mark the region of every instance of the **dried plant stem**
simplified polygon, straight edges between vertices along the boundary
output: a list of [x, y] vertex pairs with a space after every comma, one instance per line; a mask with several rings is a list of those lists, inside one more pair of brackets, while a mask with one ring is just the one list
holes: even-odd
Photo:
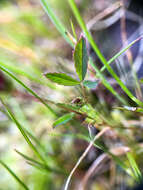
[[111, 129], [108, 127], [107, 127], [105, 128], [94, 137], [94, 138], [90, 143], [82, 155], [79, 159], [74, 167], [70, 173], [70, 174], [66, 182], [64, 190], [68, 190], [69, 184], [73, 174], [82, 161], [88, 153], [91, 148], [96, 140], [100, 137], [106, 132]]
[[79, 189], [79, 190], [83, 190], [86, 189], [86, 186], [89, 179], [93, 174], [94, 172], [94, 175], [96, 170], [96, 173], [98, 169], [100, 164], [104, 161], [108, 159], [108, 155], [105, 153], [102, 154], [98, 157], [97, 158], [93, 163], [89, 169], [86, 173], [83, 179], [80, 184]]
[[105, 17], [111, 14], [121, 7], [122, 7], [122, 3], [119, 1], [116, 2], [108, 7], [93, 18], [87, 23], [87, 28], [90, 30], [93, 26], [94, 24], [100, 20], [101, 20]]

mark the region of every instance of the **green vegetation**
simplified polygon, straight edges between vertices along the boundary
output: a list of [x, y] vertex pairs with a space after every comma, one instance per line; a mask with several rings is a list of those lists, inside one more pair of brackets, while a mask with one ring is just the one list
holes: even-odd
[[[87, 28], [82, 15], [86, 10], [87, 3], [82, 2], [78, 7], [74, 0], [63, 1], [60, 6], [66, 7], [73, 14], [72, 21], [68, 14], [63, 10], [62, 17], [58, 16], [58, 0], [54, 0], [55, 6], [47, 0], [41, 0], [41, 5], [35, 1], [35, 4], [25, 0], [23, 2], [16, 0], [16, 7], [13, 2], [2, 3], [1, 7], [0, 20], [1, 27], [0, 36], [0, 73], [3, 78], [4, 88], [1, 89], [0, 98], [1, 102], [0, 135], [3, 141], [0, 147], [2, 153], [0, 163], [6, 170], [2, 170], [3, 175], [0, 181], [0, 186], [7, 190], [23, 189], [36, 190], [82, 189], [88, 189], [90, 188], [100, 190], [117, 188], [125, 184], [130, 187], [136, 183], [141, 182], [143, 170], [142, 163], [142, 155], [143, 157], [142, 144], [138, 139], [142, 137], [142, 127], [143, 101], [136, 96], [123, 82], [113, 69], [111, 65], [116, 59], [128, 50], [137, 42], [142, 39], [142, 35], [129, 44], [107, 61], [94, 40], [90, 32]], [[105, 72], [107, 69], [112, 78], [124, 93], [122, 94], [115, 89], [107, 79]], [[88, 48], [90, 44], [103, 66], [99, 66], [90, 54]], [[109, 97], [113, 95], [114, 100], [109, 102], [103, 97], [103, 93]], [[1, 21], [2, 13], [8, 17]], [[78, 29], [78, 24], [81, 30], [79, 35]], [[138, 85], [140, 86], [143, 80], [141, 79]], [[99, 93], [93, 94], [99, 89]], [[91, 180], [91, 184], [87, 182]], [[104, 163], [104, 160], [109, 161]]]

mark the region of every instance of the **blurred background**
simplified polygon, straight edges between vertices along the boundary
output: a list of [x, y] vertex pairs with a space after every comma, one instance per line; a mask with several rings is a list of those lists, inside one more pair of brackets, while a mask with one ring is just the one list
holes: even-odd
[[[36, 146], [47, 155], [47, 160], [50, 165], [61, 169], [64, 174], [58, 174], [54, 172], [47, 172], [36, 169], [28, 164], [23, 157], [16, 153], [15, 149], [33, 158], [33, 154], [13, 122], [9, 119], [1, 105], [0, 114], [0, 158], [29, 186], [30, 190], [56, 190], [63, 189], [66, 180], [69, 173], [77, 161], [88, 145], [86, 141], [82, 139], [81, 135], [90, 136], [87, 127], [82, 118], [78, 117], [67, 124], [54, 129], [52, 128], [52, 124], [56, 118], [52, 113], [15, 81], [1, 71], [0, 72], [0, 93], [13, 112], [15, 116], [27, 131], [37, 137], [40, 143]], [[81, 94], [79, 89], [74, 87], [66, 87], [54, 84], [45, 78], [43, 73], [48, 72], [65, 72], [74, 75], [72, 55], [72, 48], [64, 40], [49, 19], [39, 1], [35, 0], [0, 0], [0, 65], [6, 68], [37, 93], [40, 97], [56, 102], [70, 102]], [[76, 0], [79, 9], [81, 14], [99, 47], [108, 60], [123, 47], [134, 40], [142, 34], [142, 27], [143, 5], [141, 1], [135, 0], [120, 1], [110, 0]], [[122, 137], [115, 133], [108, 134], [101, 142], [111, 148], [115, 145], [129, 145], [133, 147], [134, 154], [142, 170], [142, 142], [143, 128], [142, 124], [143, 120], [142, 116], [133, 114], [126, 113], [116, 110], [111, 110], [111, 107], [119, 104], [111, 94], [110, 95], [101, 84], [101, 87], [90, 91], [91, 100], [94, 106], [101, 110], [105, 116], [110, 117], [120, 125], [120, 122], [126, 126], [130, 125], [139, 127], [140, 131], [133, 131], [125, 130]], [[106, 190], [108, 189], [125, 190], [135, 182], [119, 167], [112, 160], [108, 159], [103, 162], [97, 172], [89, 178], [85, 177], [89, 168], [97, 157], [103, 155], [103, 151], [92, 148], [91, 150], [75, 173], [70, 189], [75, 190], [80, 189], [81, 182], [85, 185], [84, 189], [99, 190]], [[143, 50], [141, 39], [128, 53], [119, 57], [113, 67], [122, 80], [141, 101], [142, 99], [142, 89], [138, 87], [134, 78], [134, 71], [139, 79], [143, 78], [142, 54]], [[81, 31], [66, 0], [47, 0], [57, 16], [58, 16], [69, 31], [72, 32], [70, 22], [72, 19], [78, 38], [80, 35]], [[22, 189], [9, 173], [0, 165], [0, 190], [20, 190]], [[89, 44], [88, 49], [90, 54], [101, 68], [100, 63]], [[119, 93], [122, 93], [119, 88], [106, 71], [105, 73], [107, 78], [115, 87]], [[67, 112], [51, 104], [50, 105], [60, 116]], [[92, 71], [88, 77], [93, 79]], [[92, 133], [98, 133], [94, 128]], [[127, 143], [127, 136], [131, 136], [130, 137]]]

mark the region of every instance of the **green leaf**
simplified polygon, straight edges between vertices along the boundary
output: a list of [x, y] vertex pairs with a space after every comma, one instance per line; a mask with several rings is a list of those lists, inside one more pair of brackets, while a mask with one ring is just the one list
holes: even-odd
[[80, 82], [67, 75], [63, 73], [49, 73], [45, 74], [46, 77], [53, 82], [54, 82], [61, 85], [68, 86], [74, 86], [80, 84]]
[[65, 124], [73, 118], [75, 114], [73, 113], [69, 113], [67, 114], [66, 114], [56, 120], [53, 124], [53, 126], [54, 128], [60, 125]]
[[75, 48], [74, 55], [74, 59], [76, 71], [78, 75], [78, 76], [81, 81], [84, 80], [85, 76], [86, 76], [87, 68], [88, 58], [86, 46], [86, 41], [84, 37], [82, 36], [78, 42]]
[[83, 83], [84, 86], [89, 88], [90, 89], [96, 88], [98, 84], [98, 81], [95, 81], [85, 80]]

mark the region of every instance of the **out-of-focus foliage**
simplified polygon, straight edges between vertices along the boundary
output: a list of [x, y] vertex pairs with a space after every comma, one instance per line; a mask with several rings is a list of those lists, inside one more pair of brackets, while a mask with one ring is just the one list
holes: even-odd
[[[60, 100], [61, 102], [65, 99], [70, 99], [69, 93], [71, 96], [71, 100], [74, 95], [74, 89], [66, 88], [50, 83], [42, 74], [49, 69], [54, 71], [55, 65], [57, 65], [57, 71], [63, 69], [71, 71], [70, 66], [70, 61], [69, 61], [63, 57], [68, 57], [69, 51], [59, 34], [46, 15], [38, 1], [29, 1], [25, 0], [21, 1], [0, 1], [0, 64], [8, 69], [27, 85], [39, 94], [44, 99], [48, 98], [55, 101]], [[55, 119], [47, 109], [32, 96], [25, 91], [22, 87], [5, 74], [1, 73], [3, 77], [2, 85], [5, 84], [1, 91], [1, 94], [12, 109], [17, 119], [26, 129], [37, 137], [42, 145], [39, 148], [45, 153], [49, 164], [63, 169], [63, 164], [66, 164], [65, 160], [70, 156], [67, 151], [71, 146], [74, 155], [74, 148], [72, 148], [72, 137], [67, 137], [61, 138], [52, 136], [53, 131], [52, 124]], [[15, 152], [16, 149], [32, 157], [33, 155], [14, 124], [1, 111], [0, 122], [0, 132], [1, 144], [0, 146], [1, 158], [31, 189], [39, 190], [48, 189], [58, 189], [62, 186], [65, 179], [65, 175], [54, 175], [54, 173], [49, 173], [37, 170], [25, 162], [27, 161]], [[1, 173], [0, 188], [13, 190], [21, 188], [20, 187], [1, 165], [0, 171]], [[62, 128], [60, 130], [63, 134], [68, 128]], [[55, 2], [56, 7], [60, 5]], [[67, 163], [67, 167], [69, 167], [70, 163]], [[62, 15], [63, 19], [67, 18]], [[54, 177], [56, 180], [52, 181]]]

